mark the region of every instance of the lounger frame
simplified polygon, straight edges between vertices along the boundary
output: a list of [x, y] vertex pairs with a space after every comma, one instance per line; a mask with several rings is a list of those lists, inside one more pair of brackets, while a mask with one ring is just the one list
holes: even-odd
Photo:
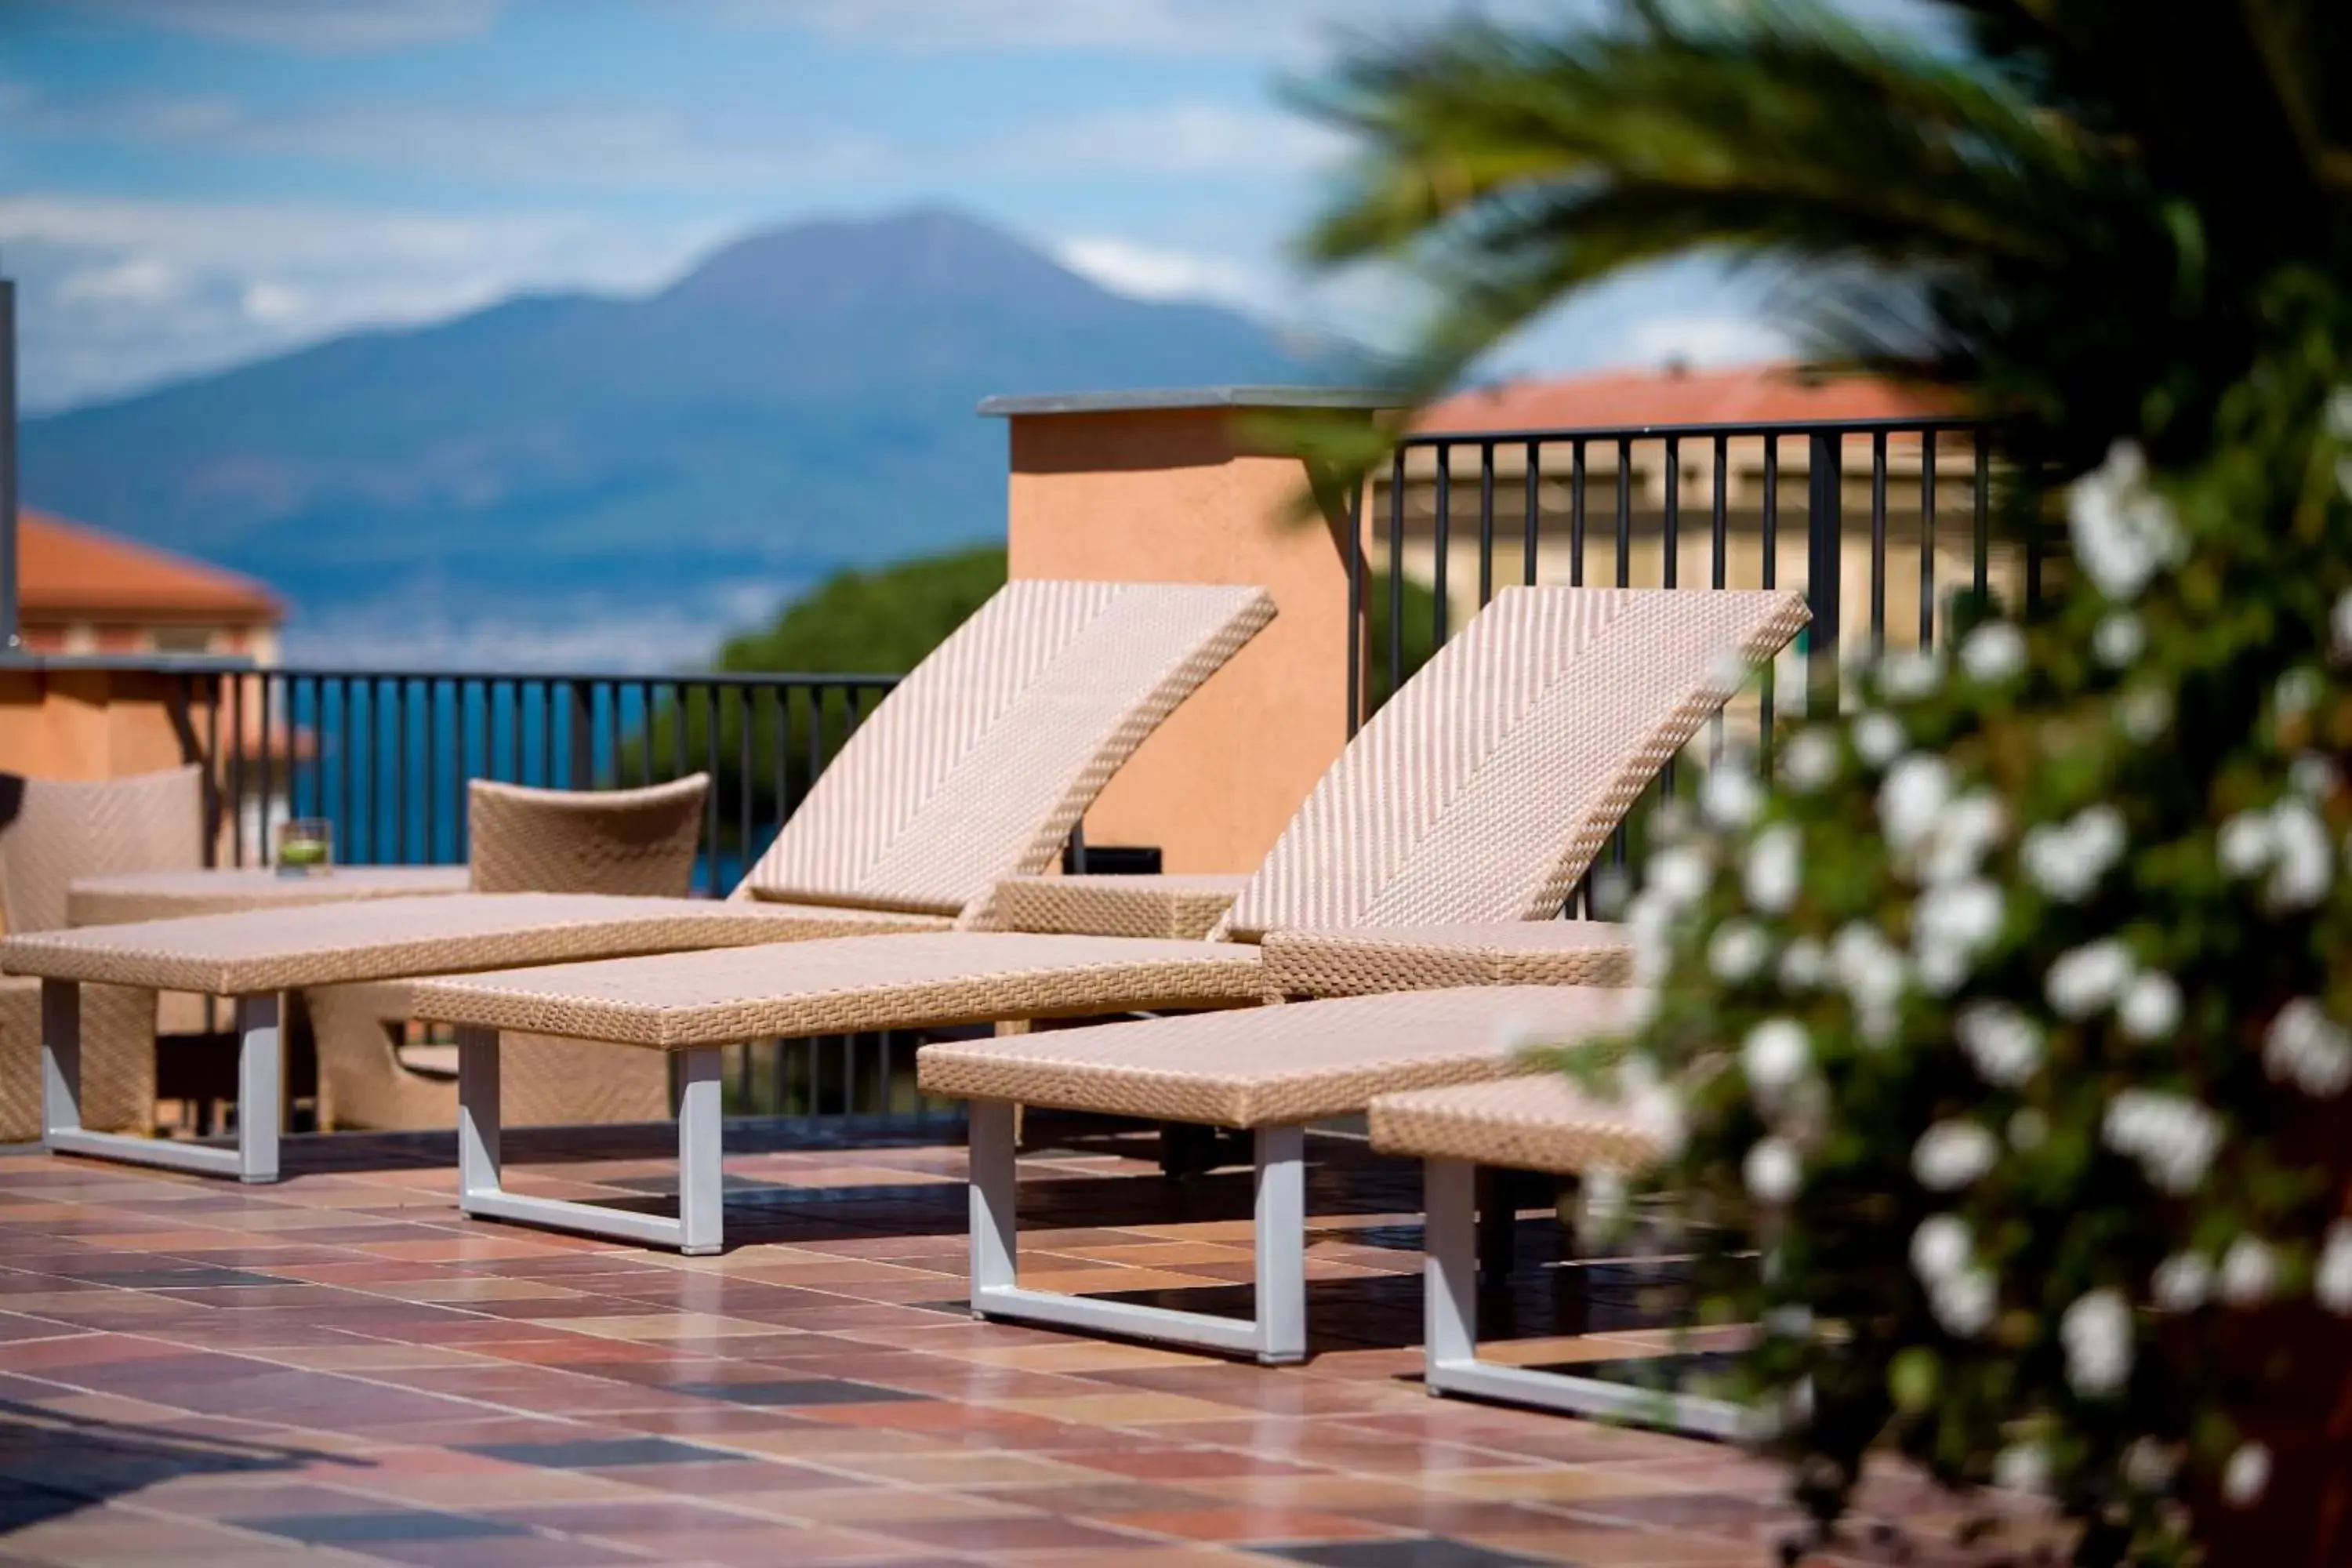
[[1022, 1287], [1017, 1281], [1016, 1162], [1015, 1106], [1005, 1100], [976, 1100], [970, 1107], [971, 1303], [975, 1318], [1021, 1321], [1250, 1355], [1266, 1365], [1295, 1363], [1306, 1360], [1304, 1133], [1300, 1125], [1263, 1127], [1255, 1131], [1254, 1318], [1242, 1320]]
[[278, 1180], [280, 1135], [284, 1111], [284, 1072], [279, 994], [274, 991], [234, 997], [235, 1027], [239, 1042], [237, 1129], [234, 1147], [91, 1131], [82, 1123], [81, 982], [46, 978], [41, 983], [41, 1079], [43, 1144], [46, 1151], [236, 1178], [251, 1184]]

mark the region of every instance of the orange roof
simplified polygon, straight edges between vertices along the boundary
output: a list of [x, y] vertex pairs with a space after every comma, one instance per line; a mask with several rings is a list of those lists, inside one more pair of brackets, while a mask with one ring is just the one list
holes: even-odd
[[1615, 371], [1555, 380], [1514, 382], [1459, 394], [1428, 408], [1414, 426], [1422, 434], [1676, 424], [1780, 423], [1930, 416], [1956, 412], [1955, 401], [1932, 392], [1862, 375], [1806, 379], [1793, 363], [1775, 363], [1712, 371]]
[[27, 619], [278, 622], [284, 610], [276, 595], [253, 579], [39, 511], [21, 510], [18, 547], [21, 614]]

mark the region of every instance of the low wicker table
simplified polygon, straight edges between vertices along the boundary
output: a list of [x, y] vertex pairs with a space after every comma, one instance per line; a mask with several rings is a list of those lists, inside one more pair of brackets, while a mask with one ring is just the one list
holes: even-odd
[[[278, 1177], [283, 1075], [280, 994], [302, 988], [672, 952], [934, 929], [947, 922], [935, 917], [771, 902], [544, 893], [467, 894], [461, 896], [383, 897], [17, 935], [0, 940], [0, 971], [40, 977], [44, 1145], [51, 1151], [272, 1183]], [[79, 1093], [81, 988], [86, 983], [231, 998], [239, 1042], [238, 1125], [235, 1148], [92, 1131], [82, 1125]]]
[[468, 869], [462, 866], [348, 866], [309, 876], [286, 876], [268, 868], [243, 868], [123, 874], [77, 879], [68, 886], [68, 923], [74, 927], [124, 924], [201, 915], [362, 900], [455, 894], [468, 890]]

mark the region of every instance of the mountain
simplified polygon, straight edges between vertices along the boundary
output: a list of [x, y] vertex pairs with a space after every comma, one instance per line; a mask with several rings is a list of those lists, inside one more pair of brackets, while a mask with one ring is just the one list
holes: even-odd
[[752, 236], [719, 251], [665, 290], [637, 299], [567, 294], [517, 298], [423, 330], [367, 331], [126, 399], [26, 421], [21, 441], [26, 501], [258, 575], [290, 595], [303, 649], [334, 657], [425, 643], [530, 649], [538, 627], [564, 653], [598, 666], [645, 660], [656, 623], [710, 648], [725, 618], [765, 610], [761, 600], [828, 572], [1002, 535], [1004, 434], [973, 408], [988, 394], [1330, 378], [1253, 321], [1207, 305], [1140, 300], [1105, 290], [1004, 233], [958, 214], [924, 209], [873, 220], [806, 223]]

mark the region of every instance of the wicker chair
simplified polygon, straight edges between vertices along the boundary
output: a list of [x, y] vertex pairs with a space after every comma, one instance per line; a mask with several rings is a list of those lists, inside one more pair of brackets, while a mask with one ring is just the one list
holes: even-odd
[[[190, 765], [157, 773], [95, 782], [30, 779], [0, 773], [0, 914], [13, 933], [56, 930], [67, 925], [68, 885], [78, 878], [117, 873], [196, 868], [203, 861], [204, 801], [201, 768]], [[94, 986], [85, 990], [82, 1018], [84, 1125], [108, 1131], [146, 1132], [153, 1131], [156, 1083], [155, 1042], [158, 1033], [203, 1033], [206, 1027], [203, 997], [116, 986]], [[42, 1136], [39, 981], [0, 976], [0, 1142], [26, 1142]]]
[[[590, 893], [676, 897], [688, 892], [709, 780], [698, 774], [644, 789], [588, 792], [541, 790], [477, 779], [469, 784], [470, 880], [475, 891]], [[320, 1126], [398, 1130], [453, 1127], [457, 1113], [455, 1047], [407, 1043], [409, 984], [399, 981], [312, 989], [305, 994], [318, 1050]], [[670, 1115], [670, 1067], [664, 1054], [543, 1036], [518, 1036], [509, 1043], [507, 1089], [516, 1124], [581, 1124], [659, 1121]]]

